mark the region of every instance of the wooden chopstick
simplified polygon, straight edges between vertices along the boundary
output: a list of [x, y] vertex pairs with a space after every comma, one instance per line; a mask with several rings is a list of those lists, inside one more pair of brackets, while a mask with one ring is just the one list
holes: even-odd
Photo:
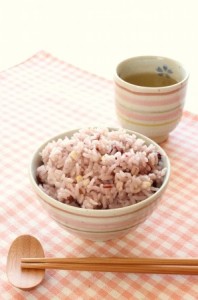
[[186, 259], [178, 258], [131, 258], [109, 257], [90, 257], [86, 258], [21, 258], [21, 268], [46, 269], [54, 269], [69, 270], [88, 271], [111, 272], [139, 273], [171, 274], [198, 275], [198, 258], [184, 258]]
[[22, 258], [21, 261], [23, 263], [48, 263], [55, 264], [53, 263], [70, 264], [103, 264], [107, 265], [109, 264], [136, 265], [194, 265], [198, 266], [198, 258], [152, 258], [136, 257], [132, 258], [112, 257], [93, 257], [77, 258], [73, 258], [69, 257], [71, 258]]
[[136, 273], [143, 273], [166, 274], [171, 274], [192, 275], [198, 275], [198, 266], [186, 265], [136, 265], [128, 264], [130, 265], [122, 264], [95, 264], [77, 263], [78, 264], [72, 263], [21, 263], [21, 268], [36, 269], [58, 269], [65, 270], [88, 271], [109, 272], [113, 272]]

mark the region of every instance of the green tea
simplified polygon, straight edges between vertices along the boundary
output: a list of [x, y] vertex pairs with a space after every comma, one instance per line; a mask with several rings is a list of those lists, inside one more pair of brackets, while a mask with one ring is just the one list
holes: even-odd
[[125, 77], [122, 79], [129, 83], [140, 86], [151, 87], [161, 87], [173, 85], [177, 83], [177, 81], [171, 77], [163, 74], [164, 75], [160, 75], [156, 73], [135, 73], [137, 74], [132, 74]]

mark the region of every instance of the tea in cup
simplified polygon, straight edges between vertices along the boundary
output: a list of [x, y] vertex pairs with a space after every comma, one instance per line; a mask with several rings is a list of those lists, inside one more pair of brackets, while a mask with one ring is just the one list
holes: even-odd
[[189, 74], [180, 62], [169, 58], [157, 56], [140, 56], [127, 59], [118, 64], [114, 78], [115, 88], [115, 102], [117, 117], [122, 127], [144, 134], [158, 143], [165, 141], [168, 137], [169, 133], [178, 125], [182, 115], [185, 99]]

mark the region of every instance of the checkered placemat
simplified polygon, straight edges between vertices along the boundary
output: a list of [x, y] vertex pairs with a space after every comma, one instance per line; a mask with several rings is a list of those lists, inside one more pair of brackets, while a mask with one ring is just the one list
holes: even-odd
[[172, 172], [170, 184], [159, 206], [149, 219], [135, 231], [118, 240], [98, 243], [82, 240], [62, 230], [48, 216], [37, 201], [28, 179], [27, 170], [31, 155], [39, 143], [60, 132], [82, 126], [98, 124], [109, 126], [118, 125], [115, 117], [113, 94], [113, 83], [109, 81], [79, 69], [55, 58], [43, 51], [23, 63], [0, 73], [0, 126], [1, 130], [0, 157], [0, 234], [1, 240], [0, 259], [0, 291], [1, 299], [102, 299], [186, 299], [190, 300], [198, 298], [198, 276], [107, 273], [47, 270], [45, 279], [42, 284], [33, 290], [26, 292], [16, 289], [8, 283], [6, 275], [6, 257], [11, 243], [18, 235], [27, 233], [34, 235], [42, 242], [47, 256], [84, 256], [95, 255], [110, 256], [114, 255], [125, 256], [161, 256], [196, 257], [198, 252], [198, 197], [197, 193], [198, 181], [198, 116], [185, 112], [182, 120], [178, 127], [171, 134], [167, 142], [162, 145], [169, 155], [172, 165]]

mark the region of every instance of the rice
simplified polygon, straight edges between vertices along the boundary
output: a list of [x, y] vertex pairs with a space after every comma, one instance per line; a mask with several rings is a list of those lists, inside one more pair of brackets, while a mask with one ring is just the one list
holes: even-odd
[[58, 139], [47, 144], [41, 153], [42, 164], [37, 169], [37, 178], [40, 186], [48, 195], [61, 202], [74, 206], [90, 209], [107, 209], [123, 207], [137, 203], [144, 200], [156, 192], [162, 184], [166, 173], [166, 169], [163, 164], [162, 156], [153, 144], [146, 145], [144, 141], [134, 135], [128, 134], [124, 129], [120, 129], [112, 131], [106, 128], [89, 128], [79, 130], [70, 138]]

